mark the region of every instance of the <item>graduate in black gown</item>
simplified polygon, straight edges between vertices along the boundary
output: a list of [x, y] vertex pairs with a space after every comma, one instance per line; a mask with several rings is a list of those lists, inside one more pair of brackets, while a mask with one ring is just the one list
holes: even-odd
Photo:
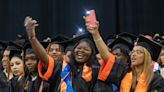
[[139, 36], [139, 40], [137, 40], [137, 44], [134, 47], [131, 53], [131, 65], [130, 67], [126, 64], [121, 63], [117, 61], [114, 55], [109, 52], [107, 47], [101, 37], [98, 31], [98, 26], [94, 27], [90, 26], [86, 21], [86, 25], [88, 30], [92, 35], [96, 44], [98, 50], [102, 58], [103, 59], [107, 61], [100, 71], [99, 72], [98, 79], [105, 82], [106, 84], [114, 83], [119, 87], [120, 92], [152, 92], [156, 91], [159, 92], [163, 92], [164, 90], [164, 81], [162, 77], [161, 77], [159, 73], [153, 72], [151, 64], [152, 60], [156, 61], [160, 52], [161, 48], [162, 47], [158, 44], [148, 39], [141, 35]]
[[92, 42], [89, 34], [85, 34], [76, 38], [73, 39], [76, 43], [71, 53], [70, 60], [69, 62], [64, 60], [63, 63], [58, 62], [58, 61], [53, 59], [50, 55], [48, 55], [46, 51], [41, 45], [38, 41], [35, 35], [35, 27], [37, 26], [36, 21], [29, 17], [26, 17], [25, 22], [26, 31], [29, 37], [30, 42], [36, 54], [40, 59], [38, 66], [39, 71], [39, 75], [42, 79], [47, 80], [50, 82], [50, 85], [53, 85], [54, 92], [60, 92], [58, 91], [65, 92], [94, 92], [92, 91], [96, 81], [97, 81], [97, 78], [99, 70], [99, 65], [98, 61], [96, 57], [96, 51], [93, 42]]
[[[33, 50], [29, 42], [27, 42], [24, 47], [25, 55], [25, 62], [26, 72], [24, 86], [24, 92], [49, 92], [49, 85], [46, 81], [42, 81], [42, 80], [39, 76], [37, 70], [37, 65], [38, 59], [36, 55], [35, 55]], [[46, 43], [42, 42], [43, 45], [44, 43], [47, 47], [48, 43]]]
[[1, 52], [0, 52], [2, 56], [1, 60], [2, 66], [2, 70], [0, 70], [1, 71], [0, 74], [1, 78], [0, 76], [0, 90], [3, 92], [11, 92], [10, 80], [12, 79], [13, 75], [10, 70], [9, 59], [10, 61], [9, 56], [9, 50], [6, 50], [9, 48], [6, 48], [8, 44], [5, 42], [0, 42], [1, 46], [0, 47]]
[[23, 88], [24, 84], [23, 86], [24, 82], [24, 62], [22, 58], [23, 56], [22, 57], [22, 53], [21, 49], [16, 49], [18, 50], [10, 50], [10, 56], [11, 60], [10, 61], [10, 65], [11, 71], [12, 71], [14, 76], [11, 80], [11, 82], [12, 92], [22, 92], [23, 90]]
[[[132, 48], [133, 48], [133, 44], [132, 44], [129, 42], [120, 37], [117, 38], [112, 40], [112, 42], [108, 43], [109, 50], [111, 50], [114, 54], [116, 57], [117, 61], [119, 61], [121, 63], [129, 63], [130, 65], [129, 60], [130, 58], [128, 53], [129, 53]], [[103, 91], [108, 92], [118, 92], [118, 88], [115, 84], [111, 83], [108, 83], [108, 85], [104, 82], [100, 80], [97, 80], [96, 84], [94, 88], [94, 92], [103, 92], [101, 91], [105, 92]], [[101, 57], [99, 53], [98, 55], [97, 55], [100, 60], [99, 61], [100, 64], [103, 64], [102, 60], [101, 62]], [[113, 49], [110, 49], [111, 48]]]

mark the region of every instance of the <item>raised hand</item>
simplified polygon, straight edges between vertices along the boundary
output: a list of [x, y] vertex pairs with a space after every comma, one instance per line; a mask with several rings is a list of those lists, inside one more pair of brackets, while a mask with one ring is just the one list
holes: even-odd
[[31, 38], [35, 37], [35, 29], [37, 25], [38, 27], [37, 21], [32, 19], [31, 17], [27, 16], [24, 21], [24, 25], [26, 29], [26, 31], [30, 40]]

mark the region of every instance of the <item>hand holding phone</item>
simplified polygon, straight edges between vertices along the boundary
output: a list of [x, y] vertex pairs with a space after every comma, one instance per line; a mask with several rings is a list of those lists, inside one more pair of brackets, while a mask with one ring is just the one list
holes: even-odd
[[91, 27], [96, 27], [96, 21], [97, 23], [96, 17], [95, 10], [91, 10], [90, 9], [89, 14], [90, 15], [86, 16], [86, 20], [89, 24]]

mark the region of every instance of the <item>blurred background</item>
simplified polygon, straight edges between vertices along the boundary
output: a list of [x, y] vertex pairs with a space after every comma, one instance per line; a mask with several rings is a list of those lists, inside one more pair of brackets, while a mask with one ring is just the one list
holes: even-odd
[[135, 34], [140, 34], [138, 33], [153, 35], [157, 33], [164, 35], [164, 0], [0, 0], [0, 40], [13, 40], [15, 39], [17, 34], [22, 34], [20, 35], [26, 34], [25, 29], [23, 23], [24, 23], [24, 19], [26, 16], [30, 16], [37, 20], [39, 24], [39, 27], [37, 27], [37, 36], [40, 40], [48, 36], [52, 37], [56, 35], [57, 34], [62, 34], [66, 35], [70, 37], [77, 32], [78, 28], [81, 28], [85, 30], [84, 21], [83, 22], [83, 17], [85, 14], [86, 10], [95, 9], [96, 13], [97, 19], [100, 23], [100, 32], [104, 38], [111, 34], [117, 34], [121, 32], [127, 32]]

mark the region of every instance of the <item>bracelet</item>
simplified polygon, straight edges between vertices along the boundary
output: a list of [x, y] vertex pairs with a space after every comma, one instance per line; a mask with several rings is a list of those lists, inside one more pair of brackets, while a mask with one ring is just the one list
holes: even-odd
[[103, 39], [101, 37], [97, 39], [94, 39], [95, 42], [100, 41]]
[[35, 36], [31, 36], [30, 38], [29, 36], [29, 40], [36, 39], [36, 37]]

